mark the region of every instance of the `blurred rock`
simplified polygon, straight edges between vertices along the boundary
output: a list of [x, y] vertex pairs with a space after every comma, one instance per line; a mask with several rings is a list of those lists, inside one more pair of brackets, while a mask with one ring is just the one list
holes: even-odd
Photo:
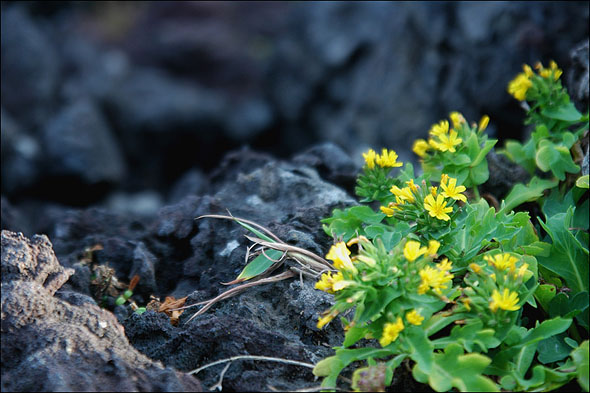
[[14, 119], [2, 107], [0, 116], [1, 140], [0, 146], [1, 156], [1, 160], [2, 192], [9, 194], [15, 193], [33, 185], [37, 179], [40, 171], [41, 147], [37, 139], [29, 133], [24, 131]]
[[52, 42], [47, 35], [27, 14], [18, 4], [2, 8], [1, 16], [1, 85], [2, 105], [20, 122], [28, 127], [41, 126], [55, 105], [53, 101], [59, 80], [60, 62]]
[[302, 149], [310, 139], [329, 140], [356, 154], [359, 145], [409, 151], [414, 139], [425, 136], [430, 126], [453, 110], [459, 110], [471, 121], [478, 121], [483, 114], [488, 114], [498, 130], [498, 136], [517, 138], [522, 131], [523, 115], [517, 104], [506, 92], [507, 83], [520, 71], [522, 64], [553, 59], [565, 67], [568, 63], [570, 49], [588, 35], [588, 6], [581, 3], [569, 3], [565, 6], [554, 3], [495, 3], [478, 4], [466, 2], [422, 3], [325, 2], [309, 6], [303, 3], [297, 4], [292, 14], [289, 31], [280, 41], [267, 84], [280, 119], [285, 122], [286, 131], [280, 141], [296, 150]]
[[126, 169], [124, 160], [118, 144], [100, 111], [91, 100], [79, 100], [65, 107], [46, 127], [43, 134], [43, 145], [46, 150], [48, 158], [49, 173], [55, 176], [67, 176], [74, 177], [87, 184], [106, 183], [117, 183], [123, 179]]
[[170, 203], [175, 203], [190, 195], [202, 195], [208, 186], [208, 180], [201, 170], [195, 168], [188, 171], [178, 179], [171, 189], [168, 199]]
[[567, 82], [569, 94], [577, 107], [582, 113], [588, 110], [590, 89], [590, 71], [589, 58], [590, 54], [589, 45], [589, 40], [575, 47], [570, 53], [572, 65], [572, 69], [568, 74]]

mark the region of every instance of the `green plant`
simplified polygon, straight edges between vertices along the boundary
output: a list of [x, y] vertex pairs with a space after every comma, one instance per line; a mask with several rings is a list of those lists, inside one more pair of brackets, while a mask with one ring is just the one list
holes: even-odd
[[[338, 375], [347, 367], [366, 360], [366, 367], [357, 367], [351, 380], [354, 390], [382, 390], [391, 383], [394, 372], [402, 362], [412, 363], [412, 377], [440, 392], [455, 388], [463, 391], [552, 390], [574, 379], [587, 391], [588, 335], [588, 203], [587, 179], [580, 177], [572, 190], [564, 175], [580, 171], [569, 152], [588, 127], [588, 115], [582, 116], [573, 106], [559, 80], [562, 71], [552, 62], [549, 70], [539, 66], [537, 75], [529, 67], [509, 84], [509, 92], [522, 101], [531, 100], [526, 123], [536, 127], [531, 140], [523, 145], [510, 141], [505, 153], [530, 170], [551, 171], [555, 179], [533, 178], [528, 185], [517, 184], [503, 201], [498, 211], [482, 200], [476, 187], [488, 180], [487, 155], [497, 142], [483, 135], [489, 119], [485, 116], [479, 125], [469, 125], [457, 111], [450, 115], [453, 129], [445, 119], [431, 127], [429, 141], [417, 140], [413, 149], [421, 158], [423, 174], [415, 178], [413, 167], [407, 163], [396, 176], [391, 176], [391, 168], [402, 167], [394, 151], [386, 150], [379, 156], [372, 150], [364, 154], [365, 165], [358, 179], [356, 191], [362, 202], [379, 201], [379, 211], [365, 205], [336, 210], [331, 217], [322, 220], [325, 232], [337, 241], [325, 258], [332, 260], [337, 271], [323, 273], [315, 288], [334, 294], [335, 305], [319, 317], [319, 329], [338, 317], [346, 332], [342, 346], [335, 348], [335, 354], [317, 363], [314, 374], [324, 377], [323, 387], [335, 387]], [[535, 225], [527, 212], [515, 212], [511, 209], [529, 201], [539, 201], [544, 217]]]

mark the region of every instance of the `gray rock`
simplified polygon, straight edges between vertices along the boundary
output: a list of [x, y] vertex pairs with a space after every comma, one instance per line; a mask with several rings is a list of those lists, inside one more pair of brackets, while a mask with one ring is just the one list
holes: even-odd
[[19, 4], [9, 7], [3, 6], [1, 20], [1, 87], [2, 103], [18, 121], [28, 127], [41, 125], [47, 118], [52, 108], [57, 86], [59, 81], [60, 63], [53, 44], [45, 32], [24, 11]]
[[62, 268], [53, 253], [49, 240], [44, 236], [36, 236], [30, 241], [23, 236], [9, 231], [2, 232], [2, 389], [10, 391], [39, 391], [76, 390], [82, 386], [89, 390], [159, 390], [172, 391], [201, 390], [197, 380], [151, 360], [130, 346], [122, 328], [113, 314], [86, 301], [78, 306], [54, 297], [54, 293], [65, 281], [71, 272]]
[[60, 176], [74, 176], [87, 184], [95, 184], [101, 182], [116, 183], [122, 180], [126, 171], [124, 159], [117, 142], [97, 106], [91, 100], [79, 100], [65, 107], [49, 124], [43, 133], [43, 143], [47, 153], [50, 173]]
[[187, 82], [167, 76], [164, 72], [154, 69], [134, 69], [107, 98], [107, 104], [113, 114], [117, 127], [126, 132], [143, 132], [147, 131], [162, 132], [172, 129], [179, 129], [196, 128], [218, 124], [222, 118], [225, 102], [220, 95], [212, 91]]
[[6, 110], [2, 107], [0, 119], [1, 137], [1, 157], [2, 163], [1, 167], [2, 183], [1, 185], [3, 193], [11, 194], [20, 191], [34, 184], [40, 172], [41, 147], [35, 136], [24, 130]]

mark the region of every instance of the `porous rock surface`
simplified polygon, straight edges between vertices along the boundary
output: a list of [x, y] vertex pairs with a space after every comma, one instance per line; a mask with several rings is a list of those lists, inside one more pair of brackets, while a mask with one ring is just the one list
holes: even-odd
[[63, 268], [59, 263], [46, 236], [35, 236], [30, 240], [21, 234], [3, 230], [1, 235], [2, 251], [2, 310], [1, 314], [2, 344], [2, 391], [71, 391], [75, 390], [114, 391], [155, 390], [190, 391], [201, 390], [197, 380], [151, 360], [130, 345], [122, 327], [113, 314], [90, 303], [76, 306], [55, 297], [55, 293], [73, 273], [72, 269]]

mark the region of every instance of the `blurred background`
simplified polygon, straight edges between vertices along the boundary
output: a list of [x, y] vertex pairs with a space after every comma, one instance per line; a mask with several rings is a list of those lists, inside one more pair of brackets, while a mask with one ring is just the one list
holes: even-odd
[[[18, 206], [36, 221], [35, 208], [46, 203], [81, 207], [99, 203], [111, 209], [149, 215], [176, 199], [180, 189], [198, 194], [225, 154], [245, 145], [284, 160], [321, 142], [333, 142], [360, 163], [363, 149], [395, 148], [402, 161], [415, 160], [410, 148], [414, 139], [426, 136], [430, 125], [457, 109], [471, 122], [487, 113], [491, 118], [489, 133], [500, 139], [523, 137], [524, 112], [506, 90], [507, 83], [521, 70], [522, 63], [555, 60], [564, 71], [564, 84], [575, 78], [581, 66], [571, 59], [576, 50], [587, 68], [589, 2], [81, 2], [42, 2], [1, 2], [1, 181], [3, 229], [12, 211], [5, 206]], [[587, 106], [587, 94], [580, 99]]]

